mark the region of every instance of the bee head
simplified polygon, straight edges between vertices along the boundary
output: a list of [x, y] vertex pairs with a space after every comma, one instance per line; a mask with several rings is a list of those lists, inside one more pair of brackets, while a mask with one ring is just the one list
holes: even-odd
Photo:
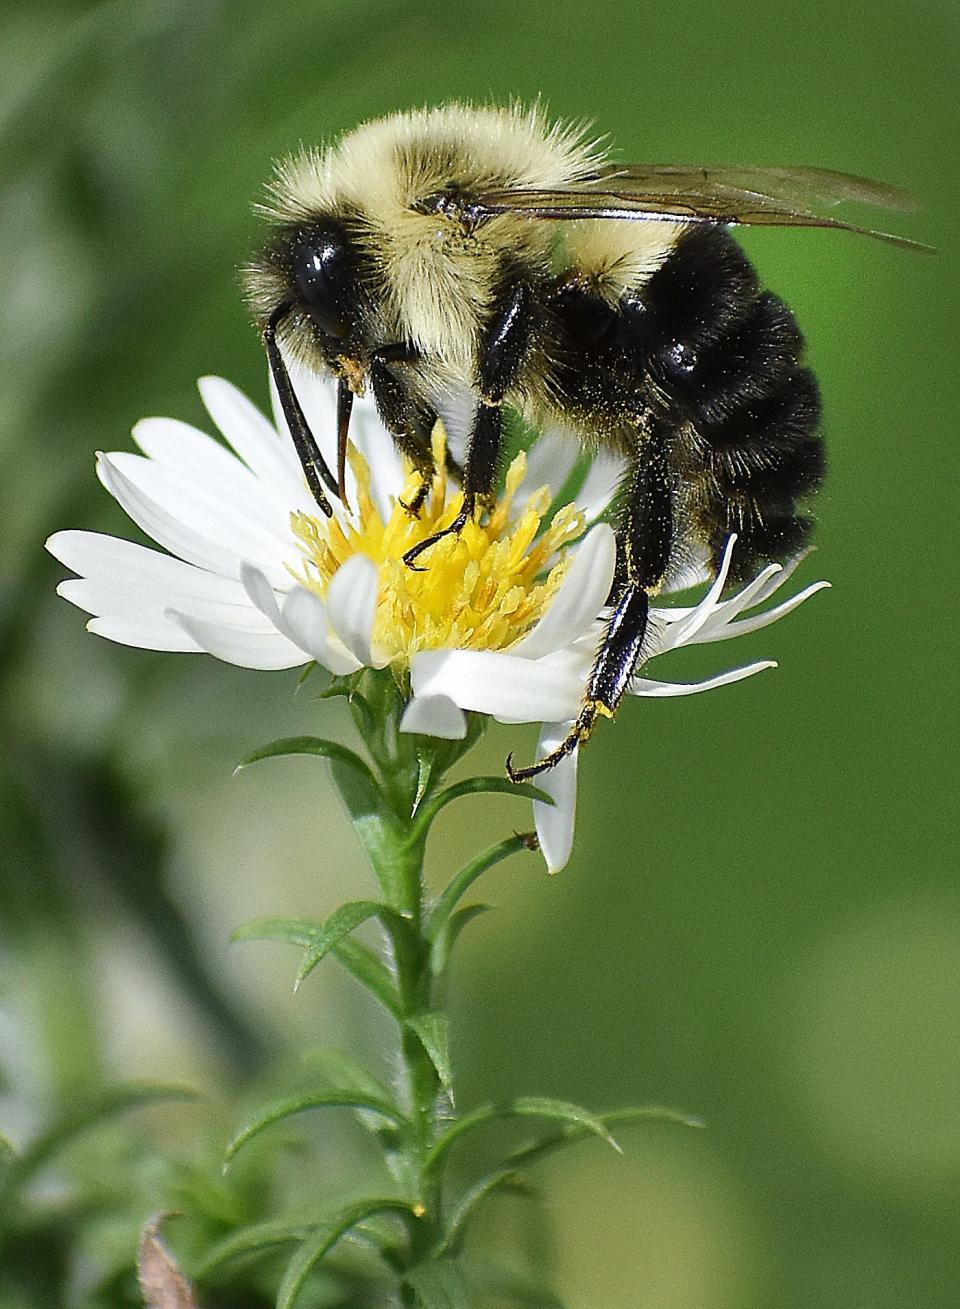
[[289, 249], [289, 273], [295, 300], [309, 316], [324, 346], [338, 352], [348, 348], [354, 331], [361, 292], [357, 253], [342, 224], [333, 218], [322, 218], [292, 234]]

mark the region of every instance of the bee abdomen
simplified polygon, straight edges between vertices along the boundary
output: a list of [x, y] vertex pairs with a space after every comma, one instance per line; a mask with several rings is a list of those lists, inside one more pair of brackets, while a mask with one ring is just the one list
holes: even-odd
[[[803, 546], [812, 521], [797, 510], [800, 502], [816, 488], [823, 474], [823, 446], [817, 434], [820, 412], [818, 387], [812, 373], [799, 362], [804, 343], [791, 310], [774, 295], [760, 291], [745, 258], [725, 232], [688, 234], [644, 290], [644, 318], [649, 329], [670, 328], [655, 340], [648, 336], [646, 367], [683, 427], [676, 454], [681, 483], [688, 485], [694, 526], [717, 563], [730, 533], [737, 532], [736, 572], [747, 574], [766, 561], [790, 556]], [[667, 310], [665, 292], [679, 288], [684, 292]], [[708, 277], [703, 265], [707, 254], [714, 258]], [[702, 278], [698, 303], [693, 270]]]

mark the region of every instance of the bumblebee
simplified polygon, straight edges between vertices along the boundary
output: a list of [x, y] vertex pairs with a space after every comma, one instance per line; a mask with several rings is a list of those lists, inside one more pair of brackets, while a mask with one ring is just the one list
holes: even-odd
[[[557, 751], [528, 768], [509, 770], [518, 781], [548, 768], [586, 739], [599, 716], [612, 716], [643, 653], [650, 597], [696, 559], [715, 571], [729, 535], [737, 533], [736, 571], [795, 554], [812, 526], [802, 507], [824, 474], [817, 383], [803, 361], [803, 339], [789, 307], [765, 289], [728, 228], [739, 225], [840, 228], [916, 249], [916, 243], [823, 215], [819, 208], [844, 200], [904, 209], [909, 197], [881, 183], [820, 169], [619, 165], [580, 129], [550, 123], [539, 109], [452, 106], [390, 116], [362, 125], [325, 150], [308, 150], [279, 164], [268, 194], [269, 238], [244, 275], [280, 400], [311, 492], [327, 516], [332, 494], [344, 499], [345, 462], [352, 398], [369, 387], [386, 428], [423, 478], [410, 510], [419, 512], [432, 476], [431, 433], [450, 396], [469, 393], [473, 417], [462, 465], [451, 468], [463, 486], [463, 509], [447, 529], [423, 540], [404, 557], [410, 568], [429, 566], [429, 548], [485, 509], [496, 486], [507, 405], [537, 429], [563, 428], [587, 450], [612, 449], [626, 462], [616, 510], [617, 565], [608, 618], [578, 718]], [[280, 343], [304, 364], [338, 379], [338, 460], [334, 471], [325, 464], [292, 387]]]

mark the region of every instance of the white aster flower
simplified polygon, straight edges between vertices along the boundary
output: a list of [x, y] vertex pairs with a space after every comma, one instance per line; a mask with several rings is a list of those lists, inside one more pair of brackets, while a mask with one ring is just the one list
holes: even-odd
[[[504, 723], [540, 722], [539, 753], [558, 746], [576, 717], [600, 637], [615, 564], [614, 531], [598, 519], [614, 494], [620, 469], [611, 457], [596, 458], [574, 503], [560, 507], [544, 527], [553, 489], [565, 483], [576, 457], [573, 443], [548, 434], [509, 467], [504, 492], [486, 520], [432, 546], [422, 573], [403, 564], [404, 551], [451, 521], [460, 507], [460, 493], [438, 472], [418, 520], [403, 507], [418, 487], [368, 400], [355, 403], [351, 433], [356, 448], [347, 483], [350, 511], [335, 501], [332, 520], [320, 515], [306, 487], [281, 414], [272, 425], [233, 385], [207, 377], [199, 383], [204, 405], [231, 450], [200, 430], [175, 420], [154, 417], [137, 424], [132, 435], [143, 454], [115, 453], [99, 456], [99, 479], [139, 527], [168, 553], [97, 533], [63, 530], [47, 542], [53, 555], [80, 576], [60, 583], [58, 593], [91, 615], [88, 630], [123, 644], [158, 650], [205, 652], [242, 667], [284, 669], [315, 661], [337, 675], [392, 665], [408, 673], [411, 693], [401, 729], [455, 740], [466, 735], [465, 711], [489, 715]], [[645, 661], [681, 645], [727, 639], [773, 623], [827, 583], [818, 582], [766, 612], [740, 617], [771, 597], [793, 570], [773, 563], [731, 599], [719, 600], [734, 547], [730, 540], [719, 575], [699, 603], [689, 608], [653, 607]], [[547, 867], [557, 872], [568, 860], [575, 826], [576, 751], [537, 780], [554, 804], [533, 803], [536, 828]], [[335, 401], [332, 387], [298, 369], [295, 387], [328, 465], [335, 463]], [[629, 690], [639, 696], [683, 695], [718, 687], [775, 665], [762, 661], [688, 685], [635, 676]], [[438, 426], [437, 466], [444, 467]]]

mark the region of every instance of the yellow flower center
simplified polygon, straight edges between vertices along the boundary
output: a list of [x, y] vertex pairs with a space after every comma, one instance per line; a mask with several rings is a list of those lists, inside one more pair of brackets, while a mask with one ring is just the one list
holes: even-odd
[[434, 474], [429, 493], [417, 518], [407, 509], [420, 487], [420, 475], [407, 465], [407, 482], [385, 521], [371, 499], [369, 468], [357, 449], [350, 448], [351, 465], [357, 481], [356, 510], [352, 523], [294, 512], [290, 523], [302, 555], [299, 567], [289, 569], [297, 582], [323, 597], [331, 578], [348, 558], [360, 553], [378, 565], [380, 583], [373, 634], [374, 645], [392, 662], [405, 662], [418, 651], [441, 648], [506, 650], [520, 640], [545, 613], [569, 564], [566, 551], [555, 561], [557, 552], [581, 535], [586, 523], [574, 504], [561, 507], [543, 533], [539, 530], [552, 499], [549, 487], [540, 488], [513, 514], [513, 503], [526, 471], [526, 455], [518, 455], [507, 470], [504, 491], [483, 522], [469, 521], [459, 535], [443, 537], [423, 554], [415, 571], [403, 562], [404, 553], [453, 522], [463, 504], [462, 492], [448, 483], [445, 468], [445, 436], [438, 422], [433, 438]]

